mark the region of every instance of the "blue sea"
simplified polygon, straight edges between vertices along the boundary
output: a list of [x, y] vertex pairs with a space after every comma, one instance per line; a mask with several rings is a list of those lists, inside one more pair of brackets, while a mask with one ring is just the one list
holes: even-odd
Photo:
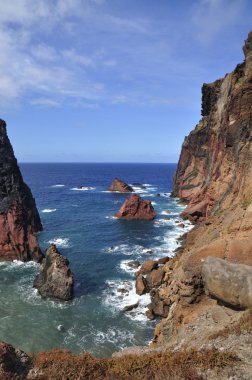
[[[8, 342], [28, 352], [42, 351], [54, 348], [69, 349], [76, 353], [87, 351], [100, 357], [110, 356], [113, 352], [134, 345], [145, 345], [151, 340], [155, 323], [145, 317], [146, 305], [150, 302], [149, 295], [139, 296], [135, 294], [134, 279], [134, 271], [127, 265], [129, 261], [138, 260], [142, 263], [146, 259], [173, 255], [173, 251], [178, 247], [178, 237], [191, 227], [187, 221], [185, 230], [178, 226], [180, 220], [179, 214], [184, 207], [177, 200], [170, 197], [173, 177], [176, 168], [176, 164], [93, 164], [89, 163], [53, 164], [21, 164], [20, 167], [25, 181], [30, 187], [35, 198], [44, 229], [39, 235], [39, 243], [44, 252], [51, 242], [56, 244], [60, 252], [68, 258], [75, 277], [75, 298], [71, 301], [43, 300], [33, 287], [33, 280], [39, 269], [39, 265], [32, 262], [0, 263], [0, 340]], [[116, 176], [129, 184], [134, 184], [135, 192], [152, 201], [158, 217], [153, 221], [125, 221], [113, 217], [129, 194], [112, 193], [107, 191], [110, 184]], [[130, 311], [124, 311], [125, 306], [138, 303], [138, 307]]]

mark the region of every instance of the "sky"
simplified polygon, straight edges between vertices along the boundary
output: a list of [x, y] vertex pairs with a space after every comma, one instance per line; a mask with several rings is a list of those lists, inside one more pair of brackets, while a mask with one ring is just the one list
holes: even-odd
[[19, 162], [177, 162], [184, 138], [195, 126], [201, 117], [201, 87], [203, 83], [211, 82], [223, 76], [244, 60], [242, 45], [252, 27], [252, 0], [29, 0], [0, 0], [0, 44], [1, 48], [0, 63], [0, 117], [7, 122], [8, 133]]

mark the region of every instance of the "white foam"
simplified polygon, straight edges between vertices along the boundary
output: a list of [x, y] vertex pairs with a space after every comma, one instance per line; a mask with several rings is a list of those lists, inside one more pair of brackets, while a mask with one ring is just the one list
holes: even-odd
[[[125, 311], [125, 315], [131, 319], [138, 321], [146, 321], [147, 319], [146, 314], [145, 316], [146, 307], [150, 302], [150, 298], [149, 294], [142, 296], [137, 295], [135, 289], [135, 281], [106, 280], [107, 288], [103, 293], [104, 296], [103, 299], [104, 304], [111, 310], [116, 313], [120, 311]], [[135, 305], [133, 309], [129, 311], [125, 310], [127, 307]]]
[[131, 260], [123, 260], [119, 265], [120, 270], [133, 274], [134, 273], [138, 270], [137, 269], [136, 267], [132, 267], [128, 264], [133, 261]]
[[165, 210], [161, 212], [161, 215], [169, 215], [173, 214], [172, 211], [165, 211]]
[[49, 213], [54, 212], [57, 210], [55, 209], [43, 209], [42, 212], [45, 213]]
[[160, 195], [163, 197], [167, 197], [170, 198], [171, 193], [161, 193]]
[[110, 219], [112, 220], [119, 219], [115, 216], [105, 216], [106, 219]]
[[120, 244], [122, 245], [111, 246], [104, 249], [105, 252], [115, 254], [122, 254], [126, 256], [130, 256], [134, 255], [136, 258], [141, 256], [144, 255], [153, 253], [152, 249], [144, 247], [141, 245], [136, 245]]
[[69, 239], [67, 238], [63, 238], [57, 237], [59, 238], [55, 238], [48, 241], [48, 243], [53, 244], [54, 244], [59, 247], [65, 248], [69, 247]]
[[81, 186], [83, 187], [75, 187], [70, 189], [70, 190], [77, 191], [88, 191], [97, 189], [94, 187], [87, 187]]
[[0, 265], [2, 268], [3, 266], [3, 270], [8, 271], [10, 271], [18, 269], [18, 268], [23, 269], [37, 267], [39, 266], [39, 264], [33, 261], [24, 262], [19, 260], [13, 260], [12, 262], [6, 261], [1, 262]]
[[135, 193], [142, 194], [147, 193], [147, 189], [143, 189], [142, 187], [138, 186], [132, 186], [133, 189]]
[[53, 185], [50, 187], [57, 188], [63, 187], [66, 185], [62, 184], [55, 184], [57, 185]]

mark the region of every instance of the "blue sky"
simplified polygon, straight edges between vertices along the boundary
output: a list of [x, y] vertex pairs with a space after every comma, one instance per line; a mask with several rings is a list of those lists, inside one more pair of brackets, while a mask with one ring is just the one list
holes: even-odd
[[201, 98], [201, 87], [203, 82], [210, 82], [233, 70], [236, 64], [243, 61], [242, 45], [252, 27], [252, 0], [43, 0], [0, 0], [0, 41], [1, 45], [0, 68], [0, 99], [1, 117], [8, 123], [8, 132], [19, 162], [177, 162], [184, 137], [192, 130], [200, 118]]

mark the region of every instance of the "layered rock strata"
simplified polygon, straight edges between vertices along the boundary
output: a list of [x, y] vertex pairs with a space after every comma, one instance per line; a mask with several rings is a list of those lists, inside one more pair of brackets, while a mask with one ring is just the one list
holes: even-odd
[[133, 188], [118, 178], [115, 178], [112, 182], [108, 190], [112, 192], [123, 192], [121, 193], [128, 192], [132, 192], [134, 191]]
[[37, 239], [36, 233], [42, 230], [40, 218], [36, 206], [35, 201], [29, 188], [24, 182], [19, 168], [10, 142], [6, 130], [6, 123], [0, 119], [0, 260], [19, 260], [26, 261], [31, 260], [40, 261], [43, 257]]
[[69, 263], [68, 259], [60, 254], [57, 249], [56, 245], [52, 244], [48, 249], [44, 258], [41, 265], [40, 272], [37, 276], [34, 281], [34, 287], [38, 289], [39, 294], [44, 298], [56, 298], [62, 300], [69, 300], [73, 297], [74, 279], [73, 274], [69, 267]]
[[152, 220], [156, 217], [156, 213], [150, 201], [142, 199], [139, 195], [135, 194], [126, 199], [124, 203], [120, 209], [115, 216], [121, 219], [127, 219], [125, 220], [133, 219], [137, 219]]
[[[237, 66], [233, 72], [211, 84], [204, 84], [202, 90], [202, 120], [184, 141], [174, 182], [173, 195], [180, 198], [188, 204], [181, 216], [197, 223], [193, 230], [184, 235], [181, 248], [176, 253], [169, 271], [165, 268], [165, 273], [160, 286], [150, 285], [147, 275], [142, 275], [146, 282], [146, 291], [150, 291], [152, 302], [149, 306], [148, 316], [152, 319], [155, 315], [166, 317], [157, 326], [154, 339], [154, 346], [172, 346], [181, 349], [199, 345], [201, 340], [207, 344], [212, 334], [230, 326], [235, 318], [241, 315], [242, 311], [235, 309], [250, 307], [251, 292], [250, 288], [252, 259], [252, 155], [252, 33], [251, 31], [244, 46], [245, 61]], [[162, 267], [167, 268], [169, 262]]]

